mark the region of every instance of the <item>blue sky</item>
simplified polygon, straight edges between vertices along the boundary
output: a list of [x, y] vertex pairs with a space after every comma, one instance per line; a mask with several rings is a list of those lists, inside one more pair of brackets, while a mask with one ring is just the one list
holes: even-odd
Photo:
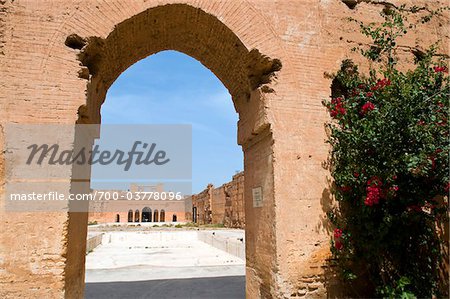
[[234, 108], [230, 95], [227, 90], [216, 76], [199, 62], [187, 55], [174, 51], [164, 51], [148, 57], [136, 63], [122, 73], [109, 90], [101, 111], [102, 117], [102, 124], [191, 124], [193, 137], [192, 146], [192, 187], [194, 194], [204, 189], [209, 182], [217, 186], [229, 181], [234, 173], [243, 169], [243, 156], [241, 147], [237, 145], [237, 124], [238, 116]]

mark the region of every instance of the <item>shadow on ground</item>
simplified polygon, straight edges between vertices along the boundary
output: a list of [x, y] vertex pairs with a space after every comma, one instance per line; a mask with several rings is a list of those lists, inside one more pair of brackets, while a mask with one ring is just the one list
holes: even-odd
[[224, 277], [195, 278], [183, 279], [152, 280], [144, 281], [120, 282], [86, 283], [85, 296], [86, 299], [100, 299], [105, 298], [109, 299], [118, 298], [122, 299], [131, 298], [165, 298], [169, 299], [178, 298], [189, 299], [187, 298], [198, 299], [236, 299], [245, 298], [245, 276], [228, 276]]

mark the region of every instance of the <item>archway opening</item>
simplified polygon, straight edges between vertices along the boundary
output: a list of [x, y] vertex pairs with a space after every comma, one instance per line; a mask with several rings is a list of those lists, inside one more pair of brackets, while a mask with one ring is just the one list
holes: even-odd
[[[218, 196], [204, 200], [218, 201], [210, 215], [218, 216], [209, 223], [205, 222], [201, 224], [210, 233], [208, 225], [212, 227], [224, 225], [221, 215], [226, 207], [220, 196], [225, 194], [225, 188], [220, 186], [229, 182], [234, 173], [242, 170], [242, 151], [236, 143], [236, 125], [238, 118], [230, 95], [220, 81], [207, 69], [194, 59], [184, 54], [173, 51], [164, 51], [148, 57], [138, 62], [125, 71], [109, 89], [101, 111], [102, 119], [101, 141], [104, 126], [136, 122], [175, 123], [179, 121], [192, 124], [193, 144], [192, 192], [185, 195], [202, 193], [205, 188], [211, 188], [213, 182]], [[183, 211], [161, 200], [125, 200], [128, 210], [128, 222], [133, 222], [133, 209], [137, 207], [142, 210], [142, 221], [139, 225], [146, 233], [139, 233], [141, 247], [153, 248], [157, 256], [159, 248], [166, 250], [168, 260], [175, 249], [165, 242], [166, 238], [173, 238], [175, 242], [191, 248], [199, 244], [197, 238], [185, 243], [179, 236], [170, 237], [165, 234], [189, 231], [183, 226], [193, 220], [185, 214], [193, 209], [183, 205]], [[172, 190], [177, 186], [171, 186], [169, 180], [165, 185], [140, 180], [129, 185], [119, 181], [105, 182], [97, 180], [97, 171], [93, 168], [91, 185], [96, 189], [106, 190], [104, 186], [111, 186], [112, 190], [123, 188], [143, 195], [147, 192], [157, 192], [168, 185]], [[240, 273], [240, 283], [230, 287], [241, 286], [245, 279], [245, 264], [243, 258], [236, 258], [233, 265], [222, 265], [226, 269], [220, 273], [212, 272], [207, 275], [225, 276]], [[100, 259], [100, 250], [88, 255], [87, 272], [88, 277], [92, 276], [96, 255]], [[128, 244], [125, 235], [123, 241], [114, 246], [114, 240], [108, 246], [139, 247], [136, 243]], [[161, 239], [151, 242], [153, 226], [161, 235]], [[121, 229], [123, 235], [135, 233], [129, 224]], [[229, 253], [225, 251], [215, 255], [218, 263], [215, 267], [220, 267], [219, 258]], [[210, 254], [206, 249], [198, 248], [198, 255]], [[120, 263], [116, 256], [111, 258], [106, 251], [103, 260], [113, 259]], [[116, 279], [120, 280], [120, 269], [116, 269]], [[150, 270], [144, 277], [152, 279]], [[87, 280], [89, 289], [95, 282]], [[114, 133], [114, 138], [119, 138], [117, 129]], [[221, 243], [218, 232], [214, 237]], [[158, 83], [153, 82], [154, 78], [157, 73]], [[244, 238], [242, 229], [238, 237]], [[175, 224], [165, 223], [167, 221], [177, 222]], [[198, 268], [204, 267], [200, 261]], [[171, 216], [166, 220], [166, 213]], [[105, 227], [104, 232], [110, 234]], [[190, 279], [200, 279], [194, 276]], [[196, 78], [193, 83], [191, 77]], [[143, 272], [142, 265], [139, 271]], [[233, 269], [233, 273], [227, 269]]]
[[140, 222], [140, 213], [138, 209], [136, 209], [135, 212], [134, 221], [136, 222]]
[[156, 208], [154, 211], [153, 217], [153, 221], [155, 222], [159, 222], [159, 216], [158, 211]]
[[142, 211], [142, 222], [152, 222], [152, 210], [148, 207], [144, 207]]
[[[150, 55], [169, 49], [184, 53], [196, 59], [215, 74], [228, 90], [235, 108], [240, 116], [238, 127], [238, 143], [244, 147], [245, 159], [252, 162], [245, 164], [251, 178], [265, 184], [265, 188], [272, 188], [272, 165], [270, 160], [262, 161], [257, 156], [270, 154], [272, 139], [268, 117], [266, 113], [267, 103], [261, 92], [271, 93], [274, 91], [270, 86], [271, 79], [281, 67], [279, 60], [273, 60], [261, 54], [256, 50], [249, 51], [235, 34], [215, 17], [189, 5], [174, 4], [156, 7], [134, 16], [117, 25], [107, 38], [90, 37], [84, 40], [86, 44], [80, 53], [79, 58], [84, 67], [79, 74], [80, 78], [88, 79], [86, 105], [79, 107], [79, 124], [100, 123], [101, 119], [100, 109], [105, 99], [108, 90], [121, 73], [134, 63]], [[68, 250], [66, 265], [66, 295], [76, 297], [82, 295], [83, 278], [84, 260], [80, 251], [81, 246], [75, 244], [86, 231], [78, 232], [75, 228], [78, 224], [77, 217], [71, 216], [69, 222]], [[152, 212], [149, 207], [149, 212], [142, 210], [141, 222], [151, 222]], [[255, 234], [251, 234], [251, 250], [257, 247]], [[256, 226], [252, 224], [246, 231], [256, 230]], [[181, 18], [169, 18], [173, 15], [185, 15]], [[274, 241], [267, 237], [263, 242], [270, 243]], [[264, 271], [271, 272], [270, 267], [263, 266], [269, 269]], [[267, 250], [275, 250], [270, 245]], [[247, 188], [244, 193], [251, 194]], [[274, 237], [270, 232], [269, 237]]]
[[160, 222], [165, 222], [165, 212], [163, 208], [160, 212]]

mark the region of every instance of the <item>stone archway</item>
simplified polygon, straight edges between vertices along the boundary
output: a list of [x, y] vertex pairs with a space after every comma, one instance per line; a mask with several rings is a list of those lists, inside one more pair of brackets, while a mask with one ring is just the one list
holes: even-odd
[[[6, 59], [5, 93], [0, 112], [2, 122], [29, 123], [46, 122], [64, 124], [100, 122], [100, 108], [109, 87], [121, 72], [140, 59], [163, 50], [173, 49], [194, 57], [215, 73], [230, 92], [240, 117], [237, 138], [245, 153], [246, 265], [246, 290], [248, 298], [282, 298], [300, 295], [324, 297], [323, 266], [328, 254], [328, 241], [325, 212], [328, 205], [327, 172], [320, 165], [326, 158], [328, 149], [324, 142], [323, 122], [329, 119], [319, 102], [329, 95], [329, 81], [323, 78], [323, 71], [337, 68], [348, 47], [345, 40], [353, 34], [340, 19], [352, 12], [340, 1], [229, 1], [225, 0], [63, 1], [56, 6], [52, 0], [16, 1], [0, 1], [1, 19], [6, 25], [0, 27], [0, 60]], [[82, 297], [84, 276], [84, 257], [87, 215], [82, 213], [55, 212], [36, 216], [31, 212], [20, 214], [24, 222], [16, 223], [16, 214], [2, 211], [0, 221], [4, 229], [0, 236], [0, 276], [6, 287], [0, 290], [0, 297]], [[3, 195], [5, 173], [0, 160], [0, 189]], [[376, 9], [370, 9], [370, 18], [376, 16]], [[21, 238], [16, 238], [19, 230], [26, 231]], [[253, 202], [254, 188], [260, 196]], [[276, 57], [284, 63], [281, 71]], [[66, 192], [71, 185], [64, 181]], [[334, 34], [338, 28], [343, 28], [339, 34]], [[0, 140], [5, 133], [0, 129]]]
[[[195, 58], [208, 68], [219, 78], [230, 93], [236, 110], [239, 114], [238, 133], [238, 143], [243, 147], [245, 171], [249, 178], [249, 182], [256, 181], [256, 185], [249, 184], [246, 194], [252, 194], [252, 188], [258, 188], [264, 195], [264, 204], [253, 205], [250, 196], [246, 206], [248, 216], [246, 232], [247, 236], [247, 290], [264, 294], [272, 293], [276, 283], [274, 272], [275, 266], [274, 259], [266, 259], [267, 255], [275, 257], [275, 232], [272, 223], [261, 219], [274, 218], [273, 164], [271, 159], [260, 159], [272, 152], [273, 139], [267, 114], [264, 93], [275, 94], [275, 86], [271, 85], [272, 80], [282, 66], [280, 60], [263, 55], [256, 49], [248, 49], [234, 33], [214, 16], [190, 5], [178, 4], [171, 4], [148, 9], [118, 24], [106, 38], [92, 37], [68, 36], [65, 43], [68, 47], [81, 50], [78, 58], [83, 65], [78, 75], [88, 80], [86, 103], [78, 109], [79, 117], [77, 122], [81, 124], [95, 124], [101, 122], [100, 108], [105, 99], [107, 91], [117, 77], [130, 66], [139, 60], [163, 50], [176, 50]], [[71, 226], [79, 225], [79, 215], [69, 218], [68, 251], [66, 265], [66, 293], [70, 296], [81, 296], [84, 282], [81, 274], [85, 263], [78, 248], [81, 238], [80, 231], [71, 230]], [[158, 210], [153, 212], [153, 221], [158, 222]], [[254, 207], [258, 208], [256, 212], [252, 211]]]

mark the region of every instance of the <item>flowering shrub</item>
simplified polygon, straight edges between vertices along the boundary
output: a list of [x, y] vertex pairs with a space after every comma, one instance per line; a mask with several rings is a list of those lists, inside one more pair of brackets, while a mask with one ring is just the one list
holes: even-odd
[[448, 126], [450, 87], [447, 63], [436, 55], [436, 46], [417, 57], [414, 69], [405, 72], [397, 71], [396, 40], [414, 26], [406, 23], [405, 15], [408, 10], [403, 6], [396, 10], [384, 10], [382, 15], [386, 21], [379, 26], [360, 24], [361, 32], [374, 41], [368, 50], [358, 49], [371, 63], [370, 73], [366, 76], [360, 73], [357, 66], [351, 60], [344, 60], [340, 70], [333, 76], [333, 98], [324, 102], [333, 121], [327, 125], [332, 149], [330, 157], [330, 168], [336, 187], [334, 191], [339, 207], [328, 215], [335, 228], [331, 243], [331, 250], [343, 277], [348, 280], [364, 277], [377, 296], [395, 298], [407, 298], [439, 296], [439, 265], [441, 261], [441, 241], [436, 231], [436, 225], [448, 220], [449, 164], [449, 130]]

